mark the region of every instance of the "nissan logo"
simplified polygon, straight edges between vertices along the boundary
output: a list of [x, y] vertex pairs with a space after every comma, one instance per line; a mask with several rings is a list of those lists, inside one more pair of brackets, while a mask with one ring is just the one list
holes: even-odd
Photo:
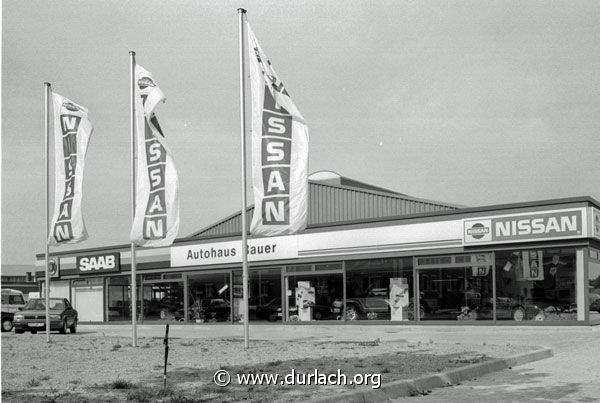
[[490, 228], [485, 226], [484, 225], [480, 223], [475, 223], [477, 224], [473, 224], [471, 228], [467, 229], [467, 234], [471, 236], [476, 239], [482, 239], [485, 235], [490, 233]]

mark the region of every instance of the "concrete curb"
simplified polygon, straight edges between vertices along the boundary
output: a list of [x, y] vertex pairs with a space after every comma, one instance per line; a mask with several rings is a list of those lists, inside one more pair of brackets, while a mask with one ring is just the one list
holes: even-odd
[[552, 357], [554, 352], [548, 347], [538, 350], [501, 359], [496, 359], [453, 369], [445, 372], [433, 375], [427, 375], [420, 378], [396, 381], [381, 385], [380, 389], [359, 389], [330, 396], [309, 400], [313, 403], [357, 402], [383, 402], [393, 398], [420, 394], [422, 391], [449, 386], [489, 373]]

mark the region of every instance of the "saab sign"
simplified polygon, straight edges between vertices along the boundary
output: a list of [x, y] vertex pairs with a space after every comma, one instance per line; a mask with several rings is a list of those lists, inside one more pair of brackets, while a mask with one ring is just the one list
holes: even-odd
[[571, 238], [580, 238], [586, 236], [585, 219], [585, 209], [580, 209], [553, 211], [538, 213], [529, 213], [501, 216], [497, 216], [463, 220], [463, 244], [499, 243]]
[[77, 256], [76, 261], [76, 265], [77, 269], [80, 274], [99, 274], [109, 272], [118, 272], [120, 269], [120, 257], [119, 253], [115, 253], [111, 254], [103, 254], [83, 256]]

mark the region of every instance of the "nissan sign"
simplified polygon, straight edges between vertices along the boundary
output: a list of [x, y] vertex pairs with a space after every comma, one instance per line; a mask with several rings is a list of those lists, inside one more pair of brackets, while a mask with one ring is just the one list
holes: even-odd
[[583, 208], [548, 212], [520, 214], [502, 216], [486, 217], [478, 219], [469, 219], [463, 220], [463, 244], [469, 244], [496, 243], [517, 242], [532, 240], [542, 240], [586, 237], [584, 214]]
[[102, 254], [82, 256], [77, 256], [76, 261], [76, 265], [77, 269], [80, 274], [100, 274], [108, 272], [116, 272], [120, 271], [120, 253], [114, 253], [112, 254]]

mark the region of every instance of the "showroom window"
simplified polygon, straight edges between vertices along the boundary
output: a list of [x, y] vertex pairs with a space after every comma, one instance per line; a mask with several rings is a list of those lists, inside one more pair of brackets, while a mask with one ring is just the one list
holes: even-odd
[[496, 275], [496, 320], [525, 321], [531, 320], [540, 321], [554, 321], [577, 320], [576, 277], [576, 259], [575, 248], [549, 248], [545, 249], [533, 249], [501, 251], [495, 253]]
[[383, 258], [381, 259], [374, 259], [351, 261], [346, 261], [346, 307], [344, 315], [346, 320], [385, 320], [402, 321], [414, 319], [413, 291], [413, 271], [412, 258]]

